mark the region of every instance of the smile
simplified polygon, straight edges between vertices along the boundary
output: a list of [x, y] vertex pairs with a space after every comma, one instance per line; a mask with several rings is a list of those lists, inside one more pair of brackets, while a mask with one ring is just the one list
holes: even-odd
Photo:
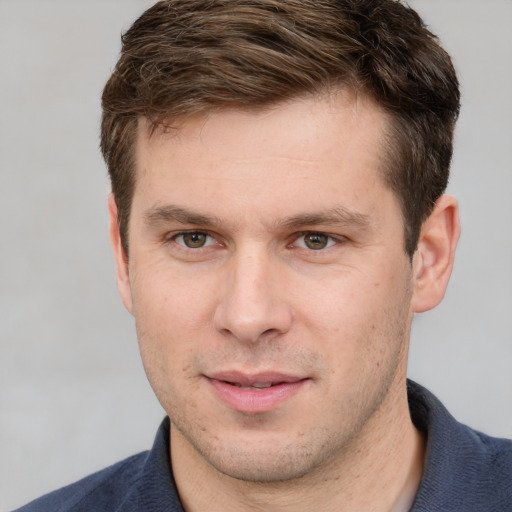
[[229, 384], [233, 385], [242, 389], [263, 389], [271, 387], [278, 384], [280, 383], [255, 383], [249, 386], [247, 386], [237, 383], [232, 383], [226, 382]]
[[309, 378], [272, 374], [251, 376], [235, 372], [215, 374], [206, 378], [216, 398], [225, 406], [237, 412], [248, 414], [259, 414], [273, 411], [282, 406], [293, 397], [310, 382]]

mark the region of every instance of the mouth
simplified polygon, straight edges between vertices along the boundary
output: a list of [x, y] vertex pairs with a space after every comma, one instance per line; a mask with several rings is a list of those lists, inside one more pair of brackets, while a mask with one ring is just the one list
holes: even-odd
[[268, 412], [278, 409], [306, 386], [310, 379], [306, 377], [271, 373], [251, 375], [235, 372], [222, 372], [206, 377], [216, 397], [226, 406], [233, 410], [247, 414], [256, 414]]
[[242, 389], [255, 389], [260, 390], [265, 389], [279, 385], [284, 384], [283, 382], [262, 382], [254, 383], [250, 385], [246, 385], [240, 384], [242, 383], [224, 381], [225, 383], [236, 387]]

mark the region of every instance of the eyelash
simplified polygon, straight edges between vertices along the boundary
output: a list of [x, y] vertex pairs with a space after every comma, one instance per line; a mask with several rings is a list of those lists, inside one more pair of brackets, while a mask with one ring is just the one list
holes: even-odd
[[310, 247], [300, 247], [298, 248], [308, 250], [314, 252], [320, 252], [340, 243], [343, 241], [343, 237], [336, 237], [327, 233], [319, 231], [305, 231], [298, 234], [293, 240], [292, 245], [295, 245], [297, 241], [309, 235], [309, 236], [326, 237], [328, 245], [325, 247], [314, 249]]
[[201, 230], [189, 230], [187, 231], [183, 231], [176, 233], [172, 234], [171, 236], [167, 237], [166, 241], [174, 242], [181, 247], [186, 250], [193, 250], [202, 249], [209, 246], [214, 245], [210, 243], [206, 245], [202, 245], [197, 247], [192, 247], [188, 246], [184, 243], [181, 243], [177, 241], [180, 237], [182, 238], [188, 235], [201, 235], [211, 239], [215, 241], [218, 240], [208, 232]]
[[[344, 237], [338, 237], [319, 231], [305, 231], [294, 235], [292, 240], [288, 247], [295, 247], [313, 252], [320, 252], [325, 250], [344, 241]], [[204, 249], [214, 245], [222, 245], [215, 236], [214, 236], [207, 231], [199, 230], [188, 230], [175, 233], [167, 237], [166, 241], [174, 242], [185, 250], [190, 250], [195, 251], [199, 249]], [[297, 241], [309, 235], [313, 237], [325, 237], [327, 245], [324, 247], [320, 247], [316, 249], [309, 247], [303, 247], [296, 245]], [[178, 242], [177, 240], [186, 236], [187, 235], [195, 235], [204, 236], [216, 242], [217, 243], [208, 243], [205, 245], [200, 245], [196, 247], [191, 247], [183, 242], [183, 243]], [[308, 245], [305, 242], [304, 245]]]

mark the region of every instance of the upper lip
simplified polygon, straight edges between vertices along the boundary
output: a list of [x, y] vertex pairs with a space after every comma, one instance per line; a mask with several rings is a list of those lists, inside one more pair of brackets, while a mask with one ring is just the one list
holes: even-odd
[[254, 384], [269, 383], [275, 384], [284, 383], [292, 383], [304, 380], [308, 377], [299, 376], [277, 372], [244, 373], [238, 371], [222, 371], [206, 375], [208, 379], [222, 381], [243, 386], [253, 386]]

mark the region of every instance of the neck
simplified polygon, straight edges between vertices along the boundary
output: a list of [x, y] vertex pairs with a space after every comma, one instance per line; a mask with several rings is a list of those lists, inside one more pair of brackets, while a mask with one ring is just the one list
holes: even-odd
[[327, 463], [305, 476], [290, 481], [265, 483], [241, 481], [220, 473], [205, 460], [171, 424], [171, 457], [174, 475], [182, 503], [187, 512], [194, 512], [203, 510], [229, 512], [251, 511], [300, 512], [314, 509], [323, 511], [364, 510], [370, 512], [407, 512], [411, 506], [422, 476], [424, 456], [424, 440], [413, 425], [409, 413], [405, 385], [399, 399], [395, 393], [390, 393], [396, 403], [384, 403], [369, 421], [367, 427], [342, 454], [337, 454]]

